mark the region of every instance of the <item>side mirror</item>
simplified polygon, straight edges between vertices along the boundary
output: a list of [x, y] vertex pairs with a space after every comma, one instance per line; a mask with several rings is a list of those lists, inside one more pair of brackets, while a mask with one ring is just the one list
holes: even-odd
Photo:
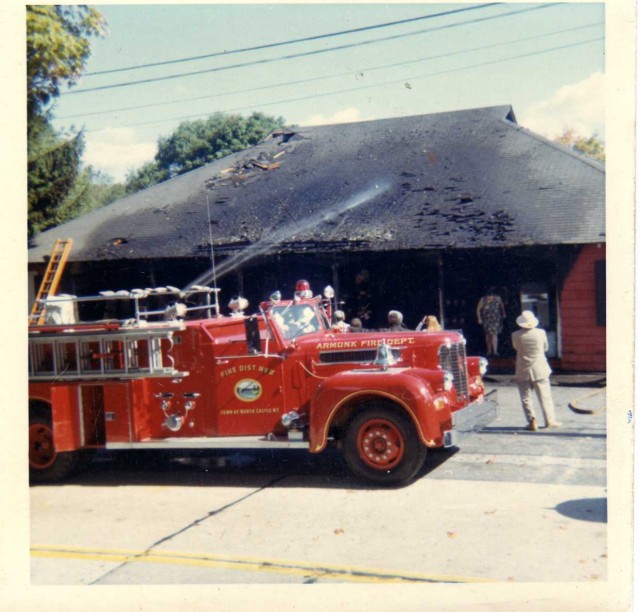
[[251, 354], [257, 354], [261, 352], [261, 343], [258, 318], [254, 316], [245, 319], [245, 330], [248, 353]]

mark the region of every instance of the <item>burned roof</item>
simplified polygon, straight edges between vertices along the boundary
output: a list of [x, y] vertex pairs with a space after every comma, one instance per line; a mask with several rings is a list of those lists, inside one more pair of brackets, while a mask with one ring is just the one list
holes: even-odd
[[418, 116], [277, 131], [260, 144], [119, 200], [35, 237], [30, 246], [29, 261], [38, 262], [51, 251], [55, 238], [74, 238], [71, 260], [209, 257], [210, 243], [217, 252], [233, 253], [249, 246], [267, 251], [327, 251], [339, 248], [366, 251], [495, 247], [541, 244], [581, 244], [605, 241], [605, 179], [603, 167], [518, 126], [510, 105]]

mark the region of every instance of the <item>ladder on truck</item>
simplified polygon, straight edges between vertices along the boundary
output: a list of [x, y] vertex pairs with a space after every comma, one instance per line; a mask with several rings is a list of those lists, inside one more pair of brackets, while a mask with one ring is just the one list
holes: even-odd
[[46, 300], [55, 294], [59, 285], [65, 265], [73, 243], [72, 239], [58, 239], [55, 243], [42, 281], [37, 295], [33, 305], [29, 321], [30, 324], [41, 325], [45, 322]]
[[94, 326], [84, 330], [80, 329], [59, 331], [50, 331], [46, 328], [29, 333], [29, 376], [31, 381], [61, 381], [109, 379], [133, 379], [151, 377], [162, 377], [181, 378], [189, 374], [175, 369], [171, 355], [174, 332], [184, 329], [184, 323], [172, 322], [156, 326], [108, 329], [98, 329]]

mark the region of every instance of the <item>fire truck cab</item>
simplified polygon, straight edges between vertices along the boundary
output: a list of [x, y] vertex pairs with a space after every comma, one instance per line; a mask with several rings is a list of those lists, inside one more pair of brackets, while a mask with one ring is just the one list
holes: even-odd
[[[333, 445], [340, 448], [350, 469], [361, 478], [378, 485], [399, 485], [413, 480], [424, 463], [428, 449], [458, 445], [463, 437], [489, 424], [498, 413], [495, 393], [486, 394], [482, 379], [487, 363], [483, 358], [466, 356], [464, 339], [458, 331], [339, 333], [332, 328], [324, 299], [301, 292], [288, 301], [276, 294], [261, 304], [257, 314], [244, 315], [242, 299], [233, 302], [230, 316], [213, 315], [209, 304], [199, 307], [205, 318], [193, 318], [187, 307], [144, 312], [139, 302], [155, 289], [111, 294], [106, 299], [130, 299], [135, 305], [135, 316], [130, 319], [32, 325], [29, 331], [29, 462], [32, 481], [54, 481], [67, 477], [94, 449], [106, 449], [303, 448], [316, 454]], [[208, 296], [214, 289], [196, 288]]]

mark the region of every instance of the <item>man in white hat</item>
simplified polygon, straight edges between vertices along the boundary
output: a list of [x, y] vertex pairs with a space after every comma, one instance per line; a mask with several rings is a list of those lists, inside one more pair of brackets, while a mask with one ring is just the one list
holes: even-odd
[[546, 333], [543, 329], [537, 327], [539, 323], [533, 312], [526, 310], [515, 320], [521, 329], [512, 333], [512, 343], [517, 353], [515, 375], [524, 412], [528, 422], [526, 429], [530, 431], [537, 431], [538, 427], [532, 405], [532, 390], [536, 395], [545, 419], [545, 426], [550, 429], [560, 427], [561, 423], [556, 421], [554, 405], [551, 393], [549, 377], [552, 371], [546, 358], [545, 354], [548, 349], [548, 343]]

